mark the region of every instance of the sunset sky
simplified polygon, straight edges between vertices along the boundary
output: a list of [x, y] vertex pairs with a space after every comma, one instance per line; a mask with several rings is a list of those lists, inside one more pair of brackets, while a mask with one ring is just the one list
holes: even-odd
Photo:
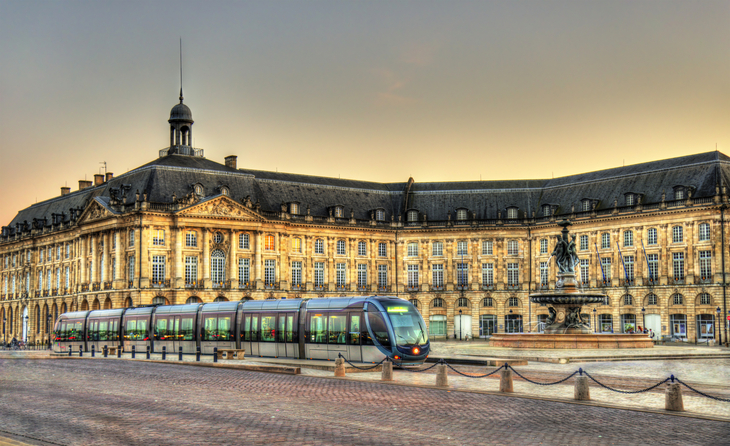
[[730, 155], [730, 1], [332, 1], [188, 2], [0, 1], [0, 224], [7, 225], [18, 210], [60, 194], [61, 185], [77, 191], [79, 179], [92, 179], [104, 162], [116, 176], [154, 159], [169, 142], [168, 118], [179, 92], [178, 40], [183, 38], [184, 96], [194, 116], [194, 145], [205, 150], [206, 157], [222, 163], [225, 156], [235, 154], [240, 167], [386, 182], [429, 181], [548, 178], [719, 149]]

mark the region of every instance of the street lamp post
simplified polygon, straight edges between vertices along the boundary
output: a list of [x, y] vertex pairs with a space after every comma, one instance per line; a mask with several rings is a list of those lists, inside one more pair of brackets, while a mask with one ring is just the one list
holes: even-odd
[[718, 306], [716, 310], [717, 314], [717, 321], [715, 325], [715, 331], [718, 333], [719, 337], [719, 346], [723, 345], [722, 344], [722, 334], [721, 325], [719, 325], [724, 323], [725, 322], [721, 320], [721, 308]]
[[49, 311], [47, 314], [46, 323], [47, 321], [46, 328], [46, 329], [48, 333], [48, 342], [49, 350], [50, 350], [52, 345], [51, 342], [51, 329], [50, 325], [52, 316], [51, 315]]
[[462, 310], [459, 310], [459, 339], [461, 342], [462, 338], [462, 333], [463, 329], [462, 324], [463, 323], [461, 315], [462, 315]]
[[641, 311], [642, 313], [642, 326], [644, 330], [646, 330], [645, 323], [645, 307], [642, 307]]
[[24, 318], [25, 323], [23, 333], [23, 341], [27, 344], [29, 328], [29, 319], [30, 319], [28, 315], [27, 314]]
[[7, 317], [3, 316], [3, 346], [7, 345], [6, 344], [6, 318]]
[[594, 329], [594, 333], [597, 333], [597, 309], [595, 308], [593, 309]]

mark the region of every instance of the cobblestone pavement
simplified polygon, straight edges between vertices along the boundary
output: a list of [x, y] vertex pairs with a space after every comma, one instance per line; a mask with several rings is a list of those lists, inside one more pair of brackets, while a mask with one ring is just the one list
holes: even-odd
[[341, 444], [446, 445], [469, 444], [541, 444], [560, 445], [659, 444], [663, 445], [730, 444], [730, 423], [667, 415], [446, 390], [386, 385], [349, 379], [325, 379], [314, 376], [295, 376], [115, 360], [0, 360], [0, 435], [19, 434], [57, 444], [73, 445], [198, 444], [286, 444], [309, 445]]

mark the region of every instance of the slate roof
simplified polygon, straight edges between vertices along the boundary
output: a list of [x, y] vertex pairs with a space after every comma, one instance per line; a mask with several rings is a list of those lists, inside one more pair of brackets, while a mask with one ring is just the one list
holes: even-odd
[[[716, 184], [728, 184], [730, 180], [730, 157], [716, 151], [697, 154], [550, 179], [413, 183], [408, 189], [408, 183], [384, 183], [245, 169], [234, 169], [208, 159], [175, 154], [161, 157], [115, 178], [104, 184], [40, 202], [20, 211], [10, 223], [11, 228], [17, 223], [46, 217], [49, 225], [52, 213], [66, 213], [66, 222], [70, 217], [69, 209], [83, 207], [94, 197], [110, 197], [109, 188], [129, 185], [128, 202], [134, 202], [136, 192], [147, 193], [149, 202], [170, 203], [174, 194], [179, 198], [191, 192], [195, 184], [202, 184], [206, 197], [218, 194], [222, 186], [229, 187], [231, 198], [242, 202], [248, 195], [254, 203], [259, 202], [263, 211], [280, 211], [281, 203], [299, 202], [303, 214], [309, 205], [312, 216], [327, 216], [330, 206], [341, 205], [345, 207], [345, 217], [349, 218], [351, 209], [357, 219], [369, 220], [371, 210], [381, 208], [386, 211], [386, 220], [404, 214], [408, 207], [427, 215], [429, 221], [444, 220], [458, 208], [468, 208], [479, 219], [494, 219], [509, 206], [516, 206], [522, 211], [536, 211], [539, 217], [542, 204], [559, 205], [559, 211], [569, 212], [572, 203], [580, 210], [580, 201], [585, 198], [598, 200], [598, 209], [612, 207], [616, 198], [621, 206], [626, 192], [643, 194], [643, 204], [660, 202], [663, 190], [672, 199], [674, 186], [689, 186], [693, 188], [693, 198], [714, 197]], [[403, 197], [407, 188], [409, 196]]]

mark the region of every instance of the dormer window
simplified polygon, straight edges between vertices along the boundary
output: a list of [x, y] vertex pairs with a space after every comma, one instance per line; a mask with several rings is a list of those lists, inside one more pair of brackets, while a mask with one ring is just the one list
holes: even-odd
[[229, 187], [224, 186], [220, 188], [220, 190], [221, 194], [225, 196], [229, 196], [230, 192], [228, 188]]
[[674, 188], [674, 199], [677, 200], [681, 200], [685, 199], [685, 188], [682, 186], [678, 186]]
[[194, 185], [194, 190], [195, 194], [199, 196], [203, 196], [204, 194], [204, 189], [202, 185], [201, 184], [198, 184]]
[[550, 216], [552, 213], [552, 209], [551, 205], [547, 204], [544, 204], [542, 208], [543, 212], [543, 216]]
[[417, 210], [409, 210], [407, 213], [407, 221], [410, 222], [417, 222], [419, 213]]
[[629, 193], [625, 195], [625, 202], [626, 206], [631, 206], [635, 205], [636, 199], [634, 194], [630, 193]]
[[293, 215], [298, 215], [300, 212], [300, 206], [298, 202], [291, 202], [289, 205], [289, 213]]
[[344, 207], [342, 206], [335, 206], [333, 210], [334, 216], [334, 217], [339, 218], [344, 218]]
[[582, 207], [581, 208], [583, 212], [586, 212], [591, 210], [591, 200], [589, 199], [585, 199], [580, 203], [582, 203]]
[[507, 209], [507, 219], [513, 220], [518, 218], [518, 208], [516, 207], [510, 207], [508, 208]]
[[467, 220], [468, 216], [468, 210], [464, 208], [460, 208], [456, 210], [456, 220], [458, 221], [462, 221]]
[[375, 220], [378, 221], [385, 221], [385, 210], [381, 209], [376, 209], [375, 212]]

